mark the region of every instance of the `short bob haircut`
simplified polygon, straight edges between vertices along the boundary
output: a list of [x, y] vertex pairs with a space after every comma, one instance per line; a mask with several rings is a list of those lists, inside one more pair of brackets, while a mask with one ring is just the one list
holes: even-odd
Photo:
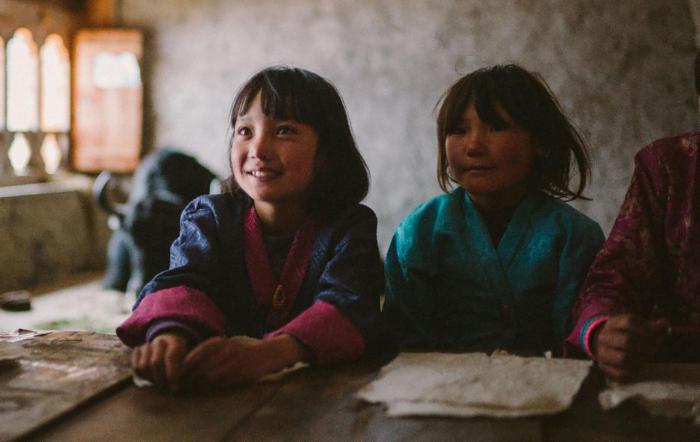
[[[307, 210], [340, 210], [360, 202], [367, 195], [369, 188], [369, 171], [354, 141], [344, 104], [335, 87], [319, 75], [303, 69], [283, 66], [273, 66], [258, 72], [243, 86], [237, 95], [231, 108], [230, 125], [234, 129], [238, 116], [246, 113], [256, 96], [260, 93], [263, 113], [275, 120], [294, 120], [311, 126], [316, 132], [318, 140], [314, 169], [314, 176], [306, 206]], [[232, 192], [240, 192], [232, 173], [228, 184]], [[229, 143], [229, 165], [233, 138], [234, 132]]]
[[[443, 191], [449, 192], [454, 181], [449, 177], [446, 153], [446, 138], [455, 131], [469, 105], [474, 104], [476, 112], [482, 121], [495, 127], [502, 127], [505, 123], [497, 111], [497, 106], [501, 107], [519, 127], [527, 131], [534, 146], [542, 150], [534, 162], [530, 187], [544, 192], [562, 200], [587, 199], [582, 194], [590, 175], [590, 160], [584, 141], [576, 129], [563, 114], [555, 98], [541, 77], [513, 64], [488, 67], [474, 71], [457, 81], [440, 99], [437, 121], [438, 154], [437, 171], [438, 183]], [[578, 185], [572, 188], [570, 181], [572, 155], [578, 170]]]

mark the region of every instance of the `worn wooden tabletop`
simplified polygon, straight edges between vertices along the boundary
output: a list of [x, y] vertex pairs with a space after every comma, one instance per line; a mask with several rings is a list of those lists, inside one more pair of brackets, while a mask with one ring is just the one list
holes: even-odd
[[125, 383], [131, 378], [127, 349], [114, 336], [88, 332], [44, 332], [16, 331], [12, 332], [0, 332], [0, 441], [17, 438], [41, 426], [70, 412], [83, 403]]
[[[291, 374], [281, 380], [228, 390], [205, 393], [169, 393], [150, 388], [136, 388], [131, 383], [121, 384], [115, 389], [36, 427], [25, 439], [32, 440], [243, 440], [364, 440], [460, 440], [529, 441], [552, 440], [582, 441], [601, 440], [666, 440], [671, 441], [700, 440], [700, 429], [687, 420], [652, 417], [632, 403], [611, 411], [603, 411], [597, 403], [597, 394], [603, 386], [602, 376], [594, 372], [588, 377], [570, 409], [563, 413], [548, 417], [508, 419], [476, 418], [389, 418], [382, 406], [364, 403], [355, 398], [355, 393], [375, 377], [379, 368], [390, 359], [381, 357], [334, 369], [308, 368]], [[124, 354], [111, 349], [110, 354], [120, 353], [118, 366], [127, 361]]]

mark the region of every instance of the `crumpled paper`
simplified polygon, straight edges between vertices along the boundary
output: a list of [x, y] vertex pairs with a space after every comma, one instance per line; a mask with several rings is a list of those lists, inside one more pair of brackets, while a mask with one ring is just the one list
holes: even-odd
[[391, 416], [405, 416], [432, 415], [466, 417], [476, 416], [509, 417], [555, 414], [568, 408], [592, 366], [590, 361], [526, 357], [498, 354], [491, 356], [480, 353], [402, 353], [380, 371], [378, 378], [360, 391], [357, 397], [370, 402], [384, 402], [388, 408], [387, 413]]
[[615, 407], [628, 400], [635, 402], [652, 415], [667, 417], [694, 418], [694, 423], [700, 425], [700, 364], [648, 364], [642, 368], [636, 382], [628, 383], [620, 383], [610, 382], [607, 389], [599, 393], [598, 399], [602, 408], [607, 410]]

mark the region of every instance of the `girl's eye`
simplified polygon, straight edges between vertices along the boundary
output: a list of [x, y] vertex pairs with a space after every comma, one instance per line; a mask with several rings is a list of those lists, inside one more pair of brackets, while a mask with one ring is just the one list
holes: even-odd
[[277, 126], [276, 133], [279, 135], [288, 135], [295, 134], [296, 130], [291, 126], [287, 125], [283, 125], [278, 127]]
[[467, 133], [468, 129], [467, 127], [463, 126], [457, 126], [459, 127], [455, 127], [448, 131], [448, 135], [463, 135]]
[[490, 125], [490, 130], [493, 132], [499, 132], [508, 130], [512, 127], [506, 122], [501, 122], [503, 123], [498, 123]]
[[241, 126], [243, 127], [239, 127], [236, 131], [236, 134], [242, 136], [246, 137], [251, 135], [253, 133], [252, 132], [249, 127]]

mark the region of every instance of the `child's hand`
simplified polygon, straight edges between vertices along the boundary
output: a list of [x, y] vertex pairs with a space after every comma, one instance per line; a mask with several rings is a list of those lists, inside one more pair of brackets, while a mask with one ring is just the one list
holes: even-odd
[[234, 337], [230, 338], [218, 337], [211, 338], [198, 346], [187, 355], [184, 362], [184, 371], [189, 382], [195, 385], [214, 386], [228, 386], [253, 381], [267, 374], [275, 372], [305, 359], [305, 349], [296, 339], [288, 335], [282, 335], [271, 339], [262, 340], [245, 337]]
[[631, 379], [637, 372], [641, 363], [648, 361], [658, 350], [664, 337], [663, 333], [668, 324], [663, 320], [648, 321], [637, 316], [627, 314], [610, 317], [593, 338], [592, 351], [599, 367], [606, 375], [615, 380], [621, 381]]
[[157, 336], [152, 341], [135, 348], [131, 356], [132, 368], [137, 375], [152, 382], [156, 386], [164, 387], [168, 386], [175, 387], [179, 385], [182, 374], [183, 361], [187, 352], [187, 342], [185, 338], [177, 333], [165, 332]]

